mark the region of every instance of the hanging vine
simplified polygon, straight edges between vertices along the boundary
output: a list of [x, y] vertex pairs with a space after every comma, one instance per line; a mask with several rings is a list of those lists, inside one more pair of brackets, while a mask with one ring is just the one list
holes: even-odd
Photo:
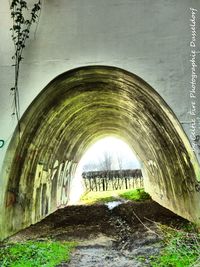
[[41, 1], [39, 0], [36, 3], [35, 2], [30, 10], [27, 4], [27, 1], [23, 0], [12, 0], [10, 6], [12, 22], [12, 28], [10, 28], [12, 35], [12, 39], [14, 43], [15, 52], [12, 58], [14, 60], [14, 64], [12, 65], [15, 69], [14, 75], [15, 75], [14, 85], [11, 89], [13, 96], [13, 106], [14, 106], [12, 115], [15, 115], [17, 120], [19, 133], [20, 135], [20, 109], [19, 92], [18, 85], [20, 68], [20, 64], [23, 59], [22, 54], [23, 56], [23, 51], [26, 45], [26, 42], [29, 37], [30, 31], [31, 26], [38, 21], [39, 13], [41, 9]]

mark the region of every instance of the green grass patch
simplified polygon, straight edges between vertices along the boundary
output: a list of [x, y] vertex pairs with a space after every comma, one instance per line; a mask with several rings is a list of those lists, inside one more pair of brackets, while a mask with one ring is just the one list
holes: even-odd
[[126, 192], [124, 192], [118, 195], [120, 196], [120, 197], [128, 200], [137, 201], [143, 201], [149, 199], [151, 199], [150, 195], [143, 190], [145, 189], [137, 189], [135, 190], [130, 190]]
[[59, 242], [47, 241], [43, 242], [37, 241], [29, 241], [22, 243], [8, 244], [0, 248], [0, 266], [3, 267], [41, 267], [39, 266], [48, 267], [54, 267], [63, 261], [68, 261], [70, 258], [70, 253], [75, 246], [76, 246], [76, 242]]
[[85, 193], [81, 198], [82, 205], [83, 204], [89, 204], [102, 203], [106, 203], [112, 201], [114, 201], [117, 196], [117, 191], [103, 191], [101, 192], [92, 191]]
[[94, 191], [91, 191], [87, 193], [84, 194], [81, 199], [82, 204], [90, 204], [105, 203], [117, 200], [117, 199], [122, 198], [128, 200], [138, 201], [142, 201], [150, 198], [149, 194], [148, 194], [143, 190], [145, 189], [134, 189], [132, 190], [125, 190], [105, 191], [98, 192]]
[[166, 229], [165, 227], [165, 230], [161, 232], [164, 232], [164, 249], [162, 250], [160, 255], [153, 257], [151, 257], [151, 266], [154, 267], [189, 267], [193, 266], [195, 267], [200, 266], [199, 264], [200, 260], [200, 234], [194, 231], [192, 232], [186, 232], [182, 230], [175, 230], [171, 228]]

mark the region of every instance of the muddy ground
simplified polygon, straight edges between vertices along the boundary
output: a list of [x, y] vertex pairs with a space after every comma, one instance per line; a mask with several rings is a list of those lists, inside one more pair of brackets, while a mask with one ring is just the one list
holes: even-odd
[[172, 226], [179, 227], [186, 222], [185, 220], [151, 200], [143, 202], [130, 202], [124, 203], [110, 210], [106, 204], [100, 204], [85, 206], [86, 205], [69, 206], [58, 210], [54, 213], [50, 215], [42, 221], [28, 228], [9, 238], [9, 241], [21, 241], [37, 239], [41, 240], [49, 238], [53, 240], [66, 241], [78, 241], [78, 245], [72, 254], [70, 262], [61, 264], [57, 266], [80, 267], [137, 267], [150, 266], [149, 262], [149, 258], [158, 254], [163, 246], [162, 241], [163, 237], [160, 231], [157, 223], [160, 223]]

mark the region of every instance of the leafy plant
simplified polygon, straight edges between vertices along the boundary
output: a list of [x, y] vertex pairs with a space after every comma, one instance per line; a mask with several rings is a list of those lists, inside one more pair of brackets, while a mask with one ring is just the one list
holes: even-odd
[[49, 241], [45, 242], [33, 241], [27, 241], [29, 242], [13, 244], [9, 244], [4, 247], [0, 249], [0, 266], [5, 267], [38, 267], [40, 266], [53, 267], [62, 262], [63, 261], [68, 261], [70, 257], [71, 250], [75, 247], [76, 243], [72, 242], [63, 242], [65, 243]]
[[13, 27], [9, 29], [12, 31], [12, 39], [14, 43], [15, 51], [15, 52], [12, 58], [14, 62], [13, 66], [15, 67], [15, 78], [14, 85], [11, 89], [12, 92], [14, 97], [14, 110], [13, 115], [16, 115], [17, 120], [19, 129], [19, 133], [20, 131], [20, 126], [19, 122], [20, 118], [20, 110], [19, 95], [18, 84], [19, 76], [20, 64], [23, 58], [22, 56], [23, 52], [24, 49], [26, 45], [26, 41], [29, 37], [30, 29], [33, 23], [37, 22], [39, 12], [41, 9], [41, 1], [39, 0], [35, 3], [29, 13], [29, 9], [27, 3], [27, 1], [23, 0], [12, 0], [10, 7], [11, 13], [11, 17], [13, 22], [12, 26]]
[[166, 228], [165, 226], [164, 230], [162, 227], [162, 231], [164, 234], [164, 248], [159, 256], [152, 257], [151, 260], [151, 266], [154, 267], [182, 267], [199, 266], [200, 254], [200, 234], [197, 233], [193, 231], [194, 232], [186, 232], [182, 230], [177, 230], [170, 228]]

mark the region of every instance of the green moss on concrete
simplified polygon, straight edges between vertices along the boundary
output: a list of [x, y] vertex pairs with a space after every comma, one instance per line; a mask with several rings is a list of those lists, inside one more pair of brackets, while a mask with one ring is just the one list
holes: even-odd
[[[200, 222], [199, 197], [196, 193], [194, 184], [196, 175], [200, 178], [196, 159], [189, 143], [176, 117], [164, 101], [151, 86], [135, 75], [114, 67], [93, 66], [77, 69], [64, 73], [53, 80], [39, 95], [32, 103], [23, 116], [21, 120], [22, 129], [20, 142], [18, 136], [13, 135], [5, 161], [4, 186], [1, 190], [2, 199], [7, 201], [7, 191], [12, 190], [15, 194], [15, 199], [2, 209], [3, 218], [2, 223], [6, 228], [5, 232], [11, 234], [30, 224], [39, 220], [57, 208], [61, 199], [56, 193], [63, 185], [59, 184], [59, 177], [52, 177], [56, 172], [54, 165], [58, 160], [59, 164], [68, 161], [77, 164], [85, 152], [85, 148], [89, 146], [97, 139], [106, 134], [119, 136], [129, 144], [139, 156], [146, 170], [146, 191], [151, 192], [152, 198], [164, 206], [184, 217], [195, 222]], [[55, 192], [50, 196], [43, 192], [36, 201], [32, 201], [34, 186], [41, 177], [36, 177], [36, 164], [44, 164], [44, 169], [49, 170], [50, 175], [49, 180]], [[74, 168], [68, 167], [68, 176], [73, 178]], [[43, 199], [49, 199], [50, 205], [42, 208]], [[186, 185], [183, 192], [182, 183], [187, 178], [190, 189]], [[67, 188], [61, 192], [68, 192]], [[40, 187], [44, 186], [41, 181]], [[12, 219], [15, 213], [15, 220]]]

